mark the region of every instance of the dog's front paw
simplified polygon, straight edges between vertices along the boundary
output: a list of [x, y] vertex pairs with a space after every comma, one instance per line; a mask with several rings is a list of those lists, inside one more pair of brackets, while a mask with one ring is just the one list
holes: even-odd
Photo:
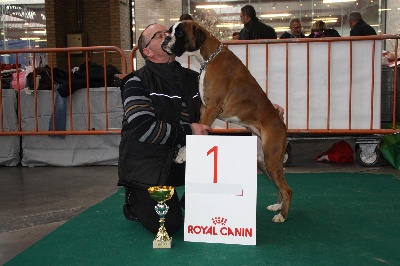
[[282, 206], [282, 203], [278, 204], [280, 203], [275, 203], [277, 204], [269, 205], [267, 208], [267, 210], [272, 211], [277, 211], [281, 210]]
[[186, 161], [186, 146], [185, 146], [181, 148], [180, 148], [176, 157], [174, 160], [176, 163], [182, 163]]
[[285, 221], [285, 219], [280, 213], [276, 215], [275, 215], [272, 220], [272, 221], [277, 223], [281, 223]]

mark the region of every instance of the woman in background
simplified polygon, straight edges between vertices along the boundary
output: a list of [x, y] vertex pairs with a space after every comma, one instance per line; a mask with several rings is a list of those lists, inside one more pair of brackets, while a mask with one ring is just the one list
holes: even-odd
[[323, 31], [326, 29], [326, 25], [324, 21], [320, 20], [314, 23], [311, 29], [311, 34], [307, 37], [312, 38], [318, 38], [322, 37]]

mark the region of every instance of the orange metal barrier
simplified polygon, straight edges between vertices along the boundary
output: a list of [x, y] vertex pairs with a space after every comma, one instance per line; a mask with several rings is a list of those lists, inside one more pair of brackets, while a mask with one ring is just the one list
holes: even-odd
[[[388, 128], [377, 128], [373, 125], [374, 113], [376, 117], [377, 110], [374, 110], [376, 97], [375, 94], [377, 91], [375, 78], [380, 70], [381, 62], [377, 62], [376, 58], [381, 58], [381, 54], [382, 50], [377, 51], [382, 43], [389, 40], [395, 42], [394, 49], [397, 58], [398, 43], [400, 35], [381, 35], [377, 36], [351, 37], [330, 38], [332, 37], [309, 39], [310, 38], [298, 39], [269, 40], [233, 41], [222, 41], [228, 48], [234, 48], [240, 45], [245, 47], [245, 58], [241, 58], [244, 64], [249, 68], [249, 48], [255, 46], [264, 47], [266, 55], [264, 61], [262, 57], [257, 58], [259, 64], [266, 67], [266, 80], [269, 75], [269, 67], [270, 60], [268, 51], [278, 44], [282, 45], [286, 45], [286, 53], [284, 61], [286, 71], [285, 75], [286, 79], [283, 89], [286, 95], [285, 104], [285, 121], [287, 125], [288, 133], [305, 134], [351, 135], [363, 135], [386, 134], [396, 133], [400, 131], [396, 127], [397, 77], [397, 68], [395, 67], [393, 73], [393, 85], [392, 120], [390, 124], [384, 126]], [[317, 43], [326, 43], [328, 47], [327, 78], [327, 121], [325, 126], [319, 128], [311, 127], [312, 117], [310, 117], [310, 100], [313, 95], [310, 89], [310, 59], [313, 55], [310, 46]], [[331, 74], [333, 70], [331, 66], [331, 62], [337, 54], [332, 53], [331, 47], [337, 42], [345, 42], [349, 47], [345, 50], [339, 52], [344, 53], [348, 53], [349, 59], [349, 71], [348, 75], [350, 90], [349, 95], [343, 95], [343, 98], [348, 100], [348, 127], [334, 128], [331, 123], [332, 94], [331, 81]], [[289, 54], [289, 47], [294, 44], [302, 44], [307, 46], [306, 51], [307, 65], [306, 63], [307, 83], [307, 95], [305, 100], [307, 111], [305, 123], [307, 125], [303, 128], [292, 127], [293, 121], [290, 120], [291, 113], [289, 109], [291, 105], [290, 101], [289, 92], [290, 77], [289, 72], [290, 66], [289, 61], [293, 55]], [[352, 124], [356, 118], [352, 115], [354, 96], [354, 84], [353, 66], [355, 58], [353, 46], [362, 41], [372, 41], [371, 51], [365, 53], [365, 57], [368, 58], [372, 73], [369, 78], [371, 82], [370, 88], [364, 90], [369, 94], [369, 105], [371, 106], [369, 116], [369, 123], [362, 128], [352, 128]], [[230, 133], [247, 132], [247, 130], [240, 128], [232, 128], [230, 123], [226, 123], [225, 128], [214, 128], [213, 131], [219, 133]], [[185, 59], [179, 59], [181, 63], [189, 68], [196, 70], [195, 60], [188, 57]], [[137, 55], [137, 47], [130, 53], [129, 62], [130, 71], [135, 70], [134, 61]], [[268, 80], [263, 88], [268, 95]]]
[[[267, 54], [263, 63], [268, 66], [269, 62], [268, 50], [275, 44], [286, 44], [286, 56], [285, 61], [286, 75], [285, 86], [286, 100], [285, 121], [288, 126], [288, 133], [334, 134], [388, 134], [400, 131], [396, 127], [396, 115], [397, 89], [395, 85], [397, 82], [397, 68], [394, 68], [393, 77], [394, 82], [393, 85], [392, 122], [389, 128], [373, 128], [372, 123], [374, 111], [373, 108], [375, 86], [374, 81], [375, 75], [371, 75], [371, 88], [369, 88], [371, 106], [370, 117], [370, 122], [367, 128], [363, 129], [351, 129], [352, 113], [352, 89], [353, 85], [352, 78], [353, 51], [352, 46], [354, 42], [366, 40], [371, 40], [375, 42], [382, 42], [389, 39], [395, 41], [394, 51], [398, 51], [398, 45], [399, 35], [382, 35], [378, 36], [306, 39], [264, 40], [240, 41], [224, 41], [223, 43], [229, 47], [234, 47], [238, 45], [245, 45], [245, 57], [243, 61], [247, 67], [249, 64], [249, 47], [252, 45], [263, 46]], [[327, 111], [328, 121], [326, 127], [316, 128], [310, 128], [309, 125], [311, 121], [308, 111], [310, 107], [309, 102], [311, 94], [309, 81], [310, 73], [309, 65], [307, 61], [307, 100], [307, 114], [305, 123], [308, 125], [304, 128], [297, 128], [291, 127], [289, 104], [289, 60], [290, 56], [288, 47], [292, 44], [307, 44], [307, 60], [309, 60], [311, 53], [309, 46], [313, 43], [318, 43], [320, 42], [328, 43], [328, 92]], [[331, 103], [330, 97], [331, 93], [330, 88], [331, 59], [334, 55], [331, 51], [331, 44], [335, 42], [344, 42], [348, 41], [350, 46], [348, 51], [350, 59], [350, 73], [349, 116], [349, 127], [337, 129], [331, 127], [329, 123], [331, 114], [329, 106]], [[37, 91], [35, 88], [32, 92], [35, 100], [33, 113], [36, 121], [36, 125], [34, 130], [24, 130], [21, 126], [21, 117], [20, 94], [25, 92], [22, 90], [17, 90], [18, 108], [17, 114], [18, 120], [18, 129], [14, 131], [5, 130], [4, 123], [6, 114], [3, 108], [3, 101], [0, 101], [0, 136], [13, 135], [86, 135], [119, 134], [121, 129], [110, 129], [108, 125], [109, 120], [107, 106], [107, 86], [104, 93], [106, 113], [104, 118], [106, 127], [93, 130], [91, 126], [90, 115], [90, 103], [89, 85], [86, 89], [87, 101], [87, 128], [84, 130], [74, 130], [74, 123], [71, 113], [68, 120], [70, 130], [60, 131], [39, 130], [38, 125], [38, 114]], [[85, 53], [86, 66], [89, 61], [89, 53], [103, 53], [103, 66], [107, 66], [107, 54], [111, 53], [118, 54], [120, 58], [122, 75], [127, 74], [125, 56], [121, 49], [116, 47], [104, 46], [96, 47], [61, 48], [49, 48], [27, 49], [12, 50], [0, 51], [0, 55], [9, 54], [29, 54], [35, 63], [36, 54], [48, 54], [50, 68], [52, 69], [55, 64], [53, 60], [54, 56], [63, 53], [67, 55], [67, 61], [68, 69], [71, 69], [71, 55], [77, 52], [81, 52]], [[241, 132], [246, 130], [239, 128], [232, 128], [230, 124], [226, 123], [226, 127], [213, 129], [216, 132]], [[129, 71], [135, 70], [134, 59], [136, 57], [137, 47], [130, 53], [129, 60]], [[365, 56], [370, 56], [373, 74], [381, 69], [375, 69], [375, 50], [373, 48], [370, 54]], [[188, 67], [191, 68], [194, 64], [194, 59], [188, 57], [187, 62]], [[54, 106], [54, 86], [52, 86], [52, 106]], [[72, 107], [73, 97], [72, 93], [69, 102], [70, 109]], [[268, 95], [268, 82], [263, 89]], [[0, 98], [3, 99], [2, 90], [0, 90]], [[267, 67], [266, 72], [267, 78], [269, 69]], [[18, 67], [18, 56], [16, 64]], [[87, 85], [89, 78], [87, 74]], [[54, 127], [54, 117], [53, 119], [53, 129]], [[54, 115], [54, 107], [52, 112]]]
[[[314, 138], [315, 135], [322, 135], [326, 138], [334, 138], [341, 135], [366, 138], [355, 141], [360, 148], [355, 150], [363, 165], [373, 165], [379, 156], [377, 152], [378, 138], [385, 134], [399, 133], [396, 122], [400, 122], [397, 100], [398, 67], [391, 68], [391, 74], [382, 78], [393, 80], [388, 96], [389, 100], [379, 105], [381, 86], [380, 81], [382, 45], [386, 41], [394, 42], [393, 49], [397, 58], [399, 35], [381, 35], [379, 36], [306, 39], [237, 41], [224, 41], [225, 45], [239, 53], [239, 57], [252, 73], [273, 102], [280, 104], [285, 108], [285, 121], [289, 135], [289, 139], [293, 140], [300, 135], [299, 139]], [[22, 156], [22, 165], [32, 166], [41, 165], [59, 165], [59, 156], [70, 143], [79, 146], [71, 146], [70, 152], [76, 155], [71, 162], [64, 165], [90, 164], [99, 162], [116, 164], [118, 142], [117, 138], [121, 131], [119, 119], [122, 119], [123, 111], [118, 88], [107, 88], [106, 66], [110, 63], [120, 68], [121, 77], [127, 74], [125, 55], [120, 48], [108, 46], [64, 48], [50, 48], [7, 50], [0, 51], [0, 56], [13, 54], [16, 58], [16, 79], [19, 79], [19, 55], [23, 55], [35, 63], [40, 54], [46, 54], [50, 68], [51, 89], [45, 93], [36, 89], [36, 70], [33, 69], [33, 86], [28, 97], [25, 89], [0, 89], [0, 146], [13, 152], [12, 156], [19, 153], [20, 142], [23, 151], [29, 154]], [[86, 69], [86, 87], [79, 90], [80, 98], [72, 94], [71, 71], [68, 71], [69, 97], [66, 97], [69, 110], [66, 130], [55, 130], [55, 102], [54, 67], [71, 70], [76, 62], [75, 53], [83, 53]], [[327, 95], [319, 104], [324, 107], [319, 111], [324, 117], [323, 124], [315, 124], [315, 67], [327, 70], [322, 90]], [[37, 162], [36, 157], [43, 155], [42, 146], [47, 142], [46, 135], [81, 135], [81, 138], [74, 138], [69, 142], [63, 142], [64, 147], [58, 152], [52, 153], [53, 147], [47, 150], [48, 156]], [[104, 68], [104, 89], [89, 88], [89, 63], [94, 56]], [[341, 101], [348, 105], [344, 107], [337, 100], [337, 57], [346, 58], [345, 68], [350, 70], [338, 78], [345, 80], [346, 93], [340, 95]], [[214, 133], [248, 133], [247, 129], [223, 122], [223, 126], [213, 126]], [[359, 91], [360, 72], [356, 67], [361, 63], [369, 70], [368, 75], [362, 76], [361, 81], [366, 80], [369, 85], [361, 90], [367, 100], [359, 103]], [[326, 60], [323, 64], [315, 66], [315, 56], [320, 57], [313, 49], [320, 44], [324, 45]], [[195, 59], [181, 57], [177, 59], [182, 65], [198, 71], [199, 64]], [[104, 91], [104, 95], [95, 99], [99, 102], [104, 102], [102, 110], [96, 113], [91, 110], [91, 98]], [[297, 91], [297, 84], [292, 75], [296, 70], [304, 73], [303, 92]], [[383, 125], [380, 117], [381, 109], [390, 105], [389, 122]], [[129, 55], [129, 72], [135, 70], [136, 48]], [[293, 58], [300, 55], [304, 59], [301, 66], [293, 65]], [[92, 138], [100, 138], [84, 147], [80, 144], [87, 142], [85, 134]], [[345, 116], [340, 117], [338, 124], [337, 105], [342, 106]], [[363, 105], [364, 115], [362, 120], [357, 115], [358, 105]], [[364, 41], [369, 43], [360, 55], [359, 43]], [[120, 102], [113, 104], [114, 110], [108, 110], [109, 102], [116, 99]], [[81, 109], [77, 120], [72, 111], [77, 107]], [[79, 153], [80, 149], [94, 150], [91, 154]], [[280, 74], [283, 83], [276, 86], [275, 81]], [[304, 103], [299, 109], [293, 108], [297, 101]], [[15, 165], [19, 162], [17, 158], [6, 164]], [[277, 46], [281, 51], [281, 59], [276, 56]], [[296, 116], [298, 111], [305, 114], [300, 118]], [[115, 96], [107, 98], [110, 90]], [[11, 119], [14, 124], [13, 128], [9, 127]], [[109, 148], [101, 151], [103, 144]], [[291, 50], [300, 48], [296, 54]], [[84, 157], [94, 160], [80, 160]], [[275, 66], [281, 67], [277, 73]], [[49, 122], [52, 126], [53, 130], [49, 130]], [[50, 113], [54, 119], [49, 121]], [[4, 83], [0, 76], [0, 85]], [[27, 123], [27, 114], [30, 119]]]
[[[36, 62], [40, 54], [46, 54], [48, 59], [47, 65], [50, 67], [51, 85], [51, 101], [53, 121], [53, 129], [55, 129], [55, 117], [54, 104], [55, 100], [54, 81], [54, 67], [59, 67], [61, 57], [66, 58], [64, 68], [68, 70], [69, 91], [68, 104], [71, 111], [74, 98], [71, 86], [71, 70], [74, 66], [72, 64], [72, 57], [77, 53], [84, 54], [84, 59], [86, 63], [86, 104], [87, 115], [86, 120], [87, 128], [83, 130], [78, 130], [74, 129], [74, 122], [72, 110], [67, 120], [70, 129], [60, 131], [39, 129], [38, 116], [38, 109], [41, 108], [38, 103], [38, 95], [36, 75], [36, 69], [33, 68], [33, 80], [34, 85], [29, 92], [33, 94], [34, 100], [34, 110], [32, 110], [35, 122], [35, 129], [29, 130], [22, 128], [21, 123], [21, 94], [27, 92], [22, 88], [17, 89], [17, 112], [18, 126], [17, 130], [10, 130], [5, 128], [5, 121], [10, 114], [5, 112], [3, 90], [0, 89], [0, 126], [0, 136], [21, 135], [90, 135], [113, 134], [120, 134], [121, 129], [109, 128], [109, 116], [107, 92], [107, 79], [106, 66], [112, 62], [117, 61], [113, 65], [119, 69], [122, 75], [126, 75], [126, 59], [123, 51], [119, 48], [111, 46], [96, 46], [92, 47], [54, 48], [21, 49], [11, 50], [1, 50], [0, 55], [14, 55], [16, 59], [16, 74], [19, 81], [19, 56], [30, 58], [29, 62]], [[89, 79], [90, 79], [89, 68], [90, 57], [95, 55], [101, 59], [97, 60], [103, 62], [98, 64], [104, 66], [104, 101], [105, 111], [104, 115], [105, 127], [93, 129], [91, 125], [90, 94]], [[0, 76], [0, 83], [2, 78]]]

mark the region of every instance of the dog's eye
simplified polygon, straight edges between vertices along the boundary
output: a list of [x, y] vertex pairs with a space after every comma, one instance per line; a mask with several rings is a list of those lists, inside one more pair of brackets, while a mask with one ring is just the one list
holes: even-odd
[[180, 31], [176, 31], [175, 34], [178, 38], [179, 37], [183, 36], [183, 32]]

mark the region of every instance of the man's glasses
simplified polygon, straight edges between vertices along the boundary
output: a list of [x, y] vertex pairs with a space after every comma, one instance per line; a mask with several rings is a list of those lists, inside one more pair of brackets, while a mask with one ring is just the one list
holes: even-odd
[[149, 41], [145, 46], [144, 48], [147, 48], [149, 44], [150, 44], [153, 39], [158, 38], [163, 38], [165, 36], [166, 32], [164, 31], [158, 31], [155, 33], [154, 34]]

